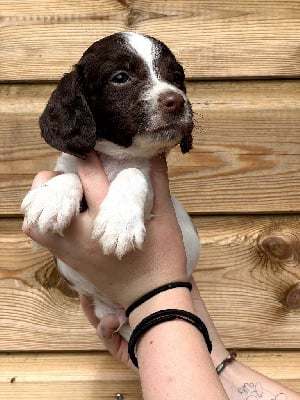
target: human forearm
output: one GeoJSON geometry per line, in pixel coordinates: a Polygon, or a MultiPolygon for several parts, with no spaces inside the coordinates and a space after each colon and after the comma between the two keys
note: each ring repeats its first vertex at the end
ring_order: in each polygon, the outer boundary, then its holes
{"type": "MultiPolygon", "coordinates": [[[[136,352],[140,366],[139,371],[145,400],[157,400],[170,398],[175,399],[209,398],[218,399],[228,399],[217,376],[202,335],[194,326],[184,321],[175,320],[162,323],[146,332],[139,341],[136,348],[136,352]]],[[[133,328],[145,317],[158,310],[171,308],[181,309],[195,313],[190,293],[185,288],[177,288],[158,295],[135,310],[130,317],[130,323],[133,328]]]]}
{"type": "MultiPolygon", "coordinates": [[[[264,376],[244,365],[237,360],[235,360],[225,367],[219,376],[222,384],[230,400],[241,400],[243,399],[250,400],[300,400],[300,395],[284,387],[279,383],[264,376]]],[[[193,289],[192,293],[194,306],[197,314],[205,323],[209,332],[210,338],[212,342],[212,349],[211,357],[215,368],[224,360],[228,353],[204,304],[194,281],[193,282],[193,289]]]]}
{"type": "Polygon", "coordinates": [[[240,400],[244,399],[259,400],[300,400],[300,395],[283,386],[279,383],[257,372],[237,361],[235,361],[225,369],[220,377],[223,385],[230,400],[240,400]]]}

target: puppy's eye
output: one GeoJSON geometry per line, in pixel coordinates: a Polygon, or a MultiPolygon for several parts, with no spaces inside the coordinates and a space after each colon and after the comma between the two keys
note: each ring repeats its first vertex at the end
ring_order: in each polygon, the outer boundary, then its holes
{"type": "Polygon", "coordinates": [[[127,82],[128,82],[129,78],[128,74],[124,72],[119,72],[111,78],[111,82],[118,84],[123,84],[127,82]]]}

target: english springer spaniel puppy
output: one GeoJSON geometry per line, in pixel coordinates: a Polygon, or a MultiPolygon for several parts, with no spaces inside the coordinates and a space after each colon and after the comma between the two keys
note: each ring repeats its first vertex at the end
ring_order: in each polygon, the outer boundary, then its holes
{"type": "MultiPolygon", "coordinates": [[[[46,142],[64,153],[58,158],[55,169],[65,173],[51,179],[47,184],[30,191],[24,199],[21,207],[30,226],[36,226],[41,233],[52,232],[62,234],[74,216],[79,212],[83,193],[81,182],[77,174],[76,157],[84,158],[92,149],[99,153],[106,173],[111,183],[108,193],[101,205],[94,224],[93,235],[106,255],[113,254],[120,258],[134,249],[142,249],[146,232],[145,223],[150,217],[153,204],[153,194],[150,178],[150,157],[166,152],[179,143],[182,153],[187,153],[192,147],[192,135],[193,125],[191,105],[187,98],[184,82],[185,78],[183,69],[166,45],[151,37],[131,32],[115,33],[98,41],[88,48],[70,73],[65,74],[52,94],[46,107],[40,118],[41,133],[46,142]]],[[[101,319],[105,314],[115,312],[122,322],[124,313],[119,306],[103,295],[90,283],[62,261],[57,260],[59,270],[78,292],[94,297],[96,316],[101,319]]],[[[183,234],[187,260],[187,271],[190,276],[197,263],[200,249],[199,240],[194,226],[180,203],[172,198],[177,218],[183,234]]],[[[121,333],[128,339],[130,332],[127,324],[121,328],[121,333]]]]}

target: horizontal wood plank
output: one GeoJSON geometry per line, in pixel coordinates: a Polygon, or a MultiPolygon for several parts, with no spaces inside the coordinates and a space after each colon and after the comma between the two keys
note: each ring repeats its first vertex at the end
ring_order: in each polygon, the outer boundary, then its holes
{"type": "MultiPolygon", "coordinates": [[[[112,357],[104,352],[74,354],[70,353],[36,354],[0,354],[0,393],[7,400],[27,400],[41,399],[46,400],[50,399],[63,400],[112,400],[116,393],[121,393],[125,399],[142,399],[141,389],[137,376],[119,363],[112,359],[112,357]]],[[[300,352],[248,352],[240,351],[238,355],[238,360],[261,373],[277,381],[295,391],[300,393],[300,371],[298,367],[300,363],[300,352]]]]}
{"type": "Polygon", "coordinates": [[[194,276],[209,311],[227,347],[256,348],[299,348],[300,320],[300,232],[299,215],[289,216],[270,216],[198,217],[194,219],[200,235],[202,246],[202,252],[198,266],[194,276]]]}
{"type": "Polygon", "coordinates": [[[189,79],[241,77],[300,77],[299,49],[300,41],[300,9],[298,1],[269,0],[265,2],[245,0],[234,1],[230,0],[218,1],[171,0],[167,2],[154,0],[145,2],[141,0],[129,1],[90,0],[85,2],[76,2],[52,0],[44,4],[36,0],[17,2],[13,0],[2,0],[0,14],[0,38],[1,44],[0,59],[5,61],[0,66],[0,81],[49,80],[56,80],[74,64],[89,45],[96,40],[117,31],[132,30],[155,36],[168,44],[185,67],[189,79]]]}
{"type": "Polygon", "coordinates": [[[66,283],[57,272],[55,261],[51,255],[45,249],[36,247],[21,231],[21,220],[10,220],[0,219],[0,251],[1,255],[0,268],[0,299],[1,304],[0,313],[0,351],[30,350],[35,351],[46,349],[52,351],[64,349],[66,350],[97,349],[103,348],[93,329],[87,321],[81,310],[77,293],[70,289],[66,283]]]}
{"type": "MultiPolygon", "coordinates": [[[[300,146],[300,80],[283,81],[196,82],[188,84],[188,91],[195,114],[194,147],[190,154],[180,155],[178,149],[172,151],[169,157],[171,188],[190,213],[267,213],[296,212],[300,210],[299,162],[300,146]]],[[[40,170],[53,168],[58,153],[42,141],[38,126],[38,119],[52,90],[56,87],[52,85],[0,85],[0,215],[19,215],[20,203],[30,187],[33,176],[40,170]]]]}
{"type": "Polygon", "coordinates": [[[195,114],[194,150],[183,157],[177,148],[169,154],[169,169],[171,189],[192,215],[201,238],[202,254],[194,277],[209,311],[226,346],[237,349],[240,361],[300,393],[300,205],[299,166],[300,144],[300,79],[283,80],[279,78],[300,78],[300,2],[293,0],[236,0],[215,1],[173,0],[126,1],[90,0],[80,2],[53,0],[44,3],[37,0],[2,0],[0,8],[0,323],[0,398],[7,400],[61,399],[84,400],[113,399],[117,393],[134,400],[142,399],[138,378],[109,355],[82,313],[77,293],[71,289],[57,271],[54,259],[45,248],[33,249],[31,241],[21,233],[20,204],[37,170],[52,169],[58,152],[44,143],[39,134],[38,118],[57,80],[78,60],[85,49],[96,40],[117,31],[131,30],[152,35],[165,42],[183,64],[189,81],[188,90],[195,114]],[[244,78],[273,78],[273,80],[241,80],[244,78]]]}
{"type": "Polygon", "coordinates": [[[105,352],[98,353],[84,353],[80,354],[65,353],[59,354],[55,353],[51,354],[0,354],[1,365],[0,370],[0,392],[3,399],[8,400],[42,399],[69,400],[113,400],[116,393],[122,393],[125,399],[137,400],[142,398],[138,376],[122,365],[105,352]]]}
{"type": "MultiPolygon", "coordinates": [[[[283,349],[300,348],[300,304],[299,300],[300,280],[300,229],[298,216],[276,216],[212,217],[195,217],[194,221],[200,234],[202,245],[202,256],[194,276],[206,304],[227,347],[250,349],[283,349]]],[[[21,220],[15,219],[1,219],[0,234],[0,303],[0,351],[87,350],[101,349],[102,345],[82,314],[76,293],[69,289],[56,271],[54,260],[45,249],[32,250],[30,241],[20,232],[21,220]]]]}

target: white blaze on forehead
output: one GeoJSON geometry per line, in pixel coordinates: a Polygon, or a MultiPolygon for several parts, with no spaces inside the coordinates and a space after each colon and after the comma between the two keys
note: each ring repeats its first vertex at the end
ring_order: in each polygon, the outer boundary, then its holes
{"type": "Polygon", "coordinates": [[[124,34],[127,40],[129,45],[133,50],[144,62],[149,72],[150,77],[151,81],[151,85],[143,94],[143,98],[149,102],[149,106],[156,110],[158,103],[159,95],[160,97],[161,93],[169,91],[174,92],[180,93],[186,102],[187,99],[185,94],[178,88],[172,84],[167,82],[163,80],[158,71],[155,67],[155,62],[159,57],[161,53],[161,50],[159,46],[155,41],[150,38],[138,33],[132,32],[125,32],[124,34]]]}
{"type": "Polygon", "coordinates": [[[126,32],[125,35],[127,36],[129,44],[138,55],[143,59],[149,70],[152,79],[156,80],[159,78],[156,73],[154,69],[153,61],[158,57],[160,52],[159,49],[151,39],[140,34],[132,32],[126,32]]]}

